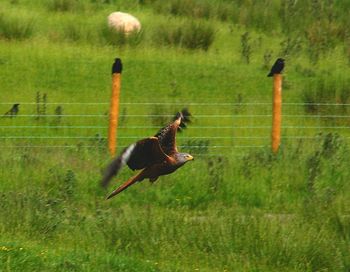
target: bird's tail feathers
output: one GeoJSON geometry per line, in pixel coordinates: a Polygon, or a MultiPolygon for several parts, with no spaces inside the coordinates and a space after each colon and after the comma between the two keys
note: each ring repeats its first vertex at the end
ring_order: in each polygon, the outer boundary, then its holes
{"type": "Polygon", "coordinates": [[[131,156],[133,151],[134,151],[136,144],[132,144],[123,150],[121,154],[115,159],[111,162],[104,172],[104,175],[100,183],[102,187],[107,187],[107,186],[112,178],[117,175],[121,168],[127,163],[131,156]]]}
{"type": "Polygon", "coordinates": [[[9,111],[7,111],[4,115],[3,113],[2,118],[8,117],[12,117],[12,114],[10,109],[9,111]]]}
{"type": "Polygon", "coordinates": [[[108,199],[109,199],[115,196],[126,189],[130,186],[137,182],[137,181],[141,181],[139,179],[139,175],[136,175],[125,182],[111,193],[107,198],[108,199]]]}

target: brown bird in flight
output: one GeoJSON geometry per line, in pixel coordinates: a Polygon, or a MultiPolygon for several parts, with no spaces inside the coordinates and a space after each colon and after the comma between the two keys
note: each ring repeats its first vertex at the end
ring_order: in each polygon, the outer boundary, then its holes
{"type": "Polygon", "coordinates": [[[131,170],[138,170],[143,169],[139,173],[129,179],[110,194],[107,199],[112,198],[135,183],[148,178],[150,182],[155,182],[159,176],[170,174],[185,164],[185,163],[194,159],[190,154],[178,152],[176,145],[176,132],[185,126],[185,122],[190,122],[189,118],[190,114],[187,109],[185,109],[176,115],[175,120],[165,127],[160,130],[155,136],[140,140],[124,149],[120,155],[108,166],[101,182],[102,187],[106,187],[113,176],[115,176],[126,163],[131,170]]]}

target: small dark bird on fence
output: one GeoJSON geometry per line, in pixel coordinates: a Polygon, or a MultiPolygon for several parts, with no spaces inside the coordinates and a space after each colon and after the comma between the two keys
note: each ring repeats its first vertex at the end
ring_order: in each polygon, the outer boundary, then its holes
{"type": "Polygon", "coordinates": [[[183,124],[189,118],[190,114],[187,109],[186,111],[177,113],[175,120],[165,127],[160,130],[155,136],[140,140],[124,149],[120,155],[108,166],[101,182],[102,187],[106,187],[110,181],[126,163],[131,170],[141,170],[139,173],[129,179],[111,193],[107,198],[108,199],[113,197],[137,182],[147,179],[151,182],[153,182],[157,180],[159,176],[170,174],[185,164],[185,163],[194,159],[190,154],[178,152],[176,145],[176,133],[183,124]],[[187,115],[187,119],[185,118],[185,114],[187,115]]]}
{"type": "Polygon", "coordinates": [[[19,110],[19,105],[21,104],[14,104],[11,109],[4,114],[3,117],[10,117],[10,118],[14,117],[18,114],[19,110]]]}
{"type": "Polygon", "coordinates": [[[281,58],[278,58],[272,67],[270,72],[267,76],[267,77],[271,77],[275,74],[280,74],[284,68],[284,62],[285,60],[281,58]]]}

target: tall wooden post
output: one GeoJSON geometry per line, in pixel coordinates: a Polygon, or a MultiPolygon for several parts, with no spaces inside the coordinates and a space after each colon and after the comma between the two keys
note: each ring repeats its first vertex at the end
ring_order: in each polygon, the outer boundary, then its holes
{"type": "Polygon", "coordinates": [[[108,136],[108,144],[110,155],[114,157],[117,145],[117,129],[118,125],[119,105],[119,100],[121,84],[121,80],[122,64],[121,59],[117,58],[116,58],[114,63],[112,67],[112,91],[110,109],[109,129],[108,136]]]}
{"type": "Polygon", "coordinates": [[[278,73],[273,75],[273,112],[272,119],[273,117],[272,124],[272,152],[277,153],[279,149],[281,136],[281,128],[282,106],[282,75],[278,73]]]}

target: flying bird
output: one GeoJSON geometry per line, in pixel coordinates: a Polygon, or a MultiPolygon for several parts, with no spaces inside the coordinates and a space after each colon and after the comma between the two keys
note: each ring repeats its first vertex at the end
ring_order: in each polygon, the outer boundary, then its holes
{"type": "Polygon", "coordinates": [[[4,114],[3,117],[10,117],[10,118],[14,117],[18,114],[19,110],[19,105],[21,104],[14,104],[11,109],[4,114]]]}
{"type": "Polygon", "coordinates": [[[275,74],[280,74],[284,68],[284,61],[286,61],[282,58],[278,58],[272,67],[270,72],[267,76],[267,77],[271,77],[275,74]]]}
{"type": "Polygon", "coordinates": [[[108,199],[112,198],[132,185],[145,179],[149,179],[150,182],[155,182],[159,176],[170,174],[185,164],[185,163],[194,159],[190,154],[179,152],[176,146],[176,132],[188,122],[190,114],[187,109],[178,113],[173,121],[162,129],[154,136],[140,140],[124,149],[120,155],[110,163],[106,170],[103,178],[101,182],[102,187],[106,187],[110,181],[126,163],[131,170],[141,170],[139,173],[129,179],[111,193],[107,198],[108,199]]]}

